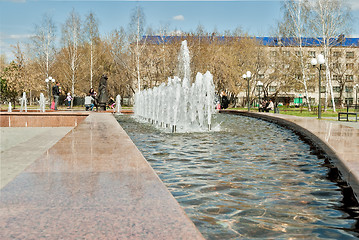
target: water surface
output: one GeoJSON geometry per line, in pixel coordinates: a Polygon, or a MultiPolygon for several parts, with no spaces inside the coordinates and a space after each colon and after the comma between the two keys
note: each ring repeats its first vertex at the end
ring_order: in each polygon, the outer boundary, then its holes
{"type": "Polygon", "coordinates": [[[302,141],[292,132],[274,124],[260,120],[239,116],[217,114],[214,121],[221,122],[221,131],[206,133],[180,133],[172,134],[161,131],[149,124],[138,123],[130,116],[116,116],[119,122],[197,227],[206,239],[353,239],[359,236],[357,226],[358,208],[352,209],[351,215],[343,210],[343,196],[337,183],[327,179],[328,169],[323,166],[324,160],[311,153],[310,146],[302,141]]]}

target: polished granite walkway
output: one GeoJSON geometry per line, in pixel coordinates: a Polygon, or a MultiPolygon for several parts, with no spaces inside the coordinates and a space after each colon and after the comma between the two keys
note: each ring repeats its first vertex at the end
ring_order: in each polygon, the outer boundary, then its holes
{"type": "Polygon", "coordinates": [[[0,214],[0,227],[1,239],[204,239],[199,232],[138,150],[131,140],[111,114],[107,113],[91,113],[84,121],[71,131],[43,154],[33,163],[1,189],[0,214]]]}

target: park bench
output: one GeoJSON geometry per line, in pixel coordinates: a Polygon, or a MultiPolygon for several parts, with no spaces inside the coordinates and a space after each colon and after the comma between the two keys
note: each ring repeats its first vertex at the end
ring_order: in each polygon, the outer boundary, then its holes
{"type": "Polygon", "coordinates": [[[358,117],[358,113],[348,112],[338,112],[338,121],[343,120],[349,121],[349,115],[355,116],[355,120],[357,123],[358,117]]]}

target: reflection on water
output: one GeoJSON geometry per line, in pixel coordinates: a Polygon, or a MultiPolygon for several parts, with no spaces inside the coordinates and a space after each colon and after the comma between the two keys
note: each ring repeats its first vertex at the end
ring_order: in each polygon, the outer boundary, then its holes
{"type": "Polygon", "coordinates": [[[323,164],[323,160],[310,153],[310,146],[304,143],[293,133],[276,125],[263,121],[246,117],[216,114],[217,122],[222,122],[221,131],[208,133],[173,134],[161,132],[150,125],[138,123],[128,116],[117,116],[118,120],[151,165],[206,239],[352,239],[358,236],[358,231],[354,229],[357,222],[354,217],[341,210],[343,197],[338,186],[326,178],[328,170],[323,164]]]}

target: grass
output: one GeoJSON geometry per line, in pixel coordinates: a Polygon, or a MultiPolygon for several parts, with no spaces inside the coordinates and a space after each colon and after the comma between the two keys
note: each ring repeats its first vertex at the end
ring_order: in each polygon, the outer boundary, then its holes
{"type": "MultiPolygon", "coordinates": [[[[280,107],[279,108],[279,114],[291,115],[303,117],[317,117],[318,113],[316,109],[309,111],[306,107],[300,108],[293,108],[282,106],[280,107]]],[[[346,108],[342,109],[335,109],[338,111],[334,112],[333,109],[328,109],[325,113],[322,109],[322,113],[321,116],[324,117],[336,117],[338,116],[338,112],[345,112],[348,110],[346,108]]],[[[229,109],[234,110],[247,111],[247,108],[231,108],[229,109]]],[[[255,108],[251,107],[251,112],[258,112],[258,108],[257,107],[255,108]]],[[[355,109],[349,109],[349,112],[355,112],[355,109]]]]}

